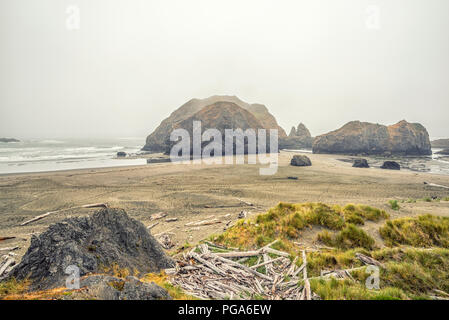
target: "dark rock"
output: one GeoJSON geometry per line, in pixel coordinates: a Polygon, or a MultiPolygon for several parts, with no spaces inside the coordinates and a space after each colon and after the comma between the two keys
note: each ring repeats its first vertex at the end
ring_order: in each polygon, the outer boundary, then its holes
{"type": "Polygon", "coordinates": [[[19,142],[21,141],[13,138],[0,138],[0,142],[7,143],[15,142],[19,142]]]}
{"type": "Polygon", "coordinates": [[[142,274],[159,271],[173,266],[173,261],[166,256],[161,246],[148,232],[143,224],[129,217],[123,209],[101,209],[90,217],[71,218],[52,225],[43,233],[38,236],[32,236],[30,246],[19,265],[13,269],[9,275],[19,280],[28,279],[32,281],[31,289],[45,289],[64,285],[67,277],[65,271],[68,266],[73,265],[79,267],[81,276],[93,273],[102,273],[115,266],[122,269],[127,269],[131,272],[142,274]]]}
{"type": "Polygon", "coordinates": [[[288,178],[287,176],[287,179],[292,180],[298,180],[298,177],[293,176],[289,176],[288,178]]]}
{"type": "Polygon", "coordinates": [[[169,157],[161,157],[159,158],[147,158],[147,164],[162,163],[166,163],[171,161],[169,157]]]}
{"type": "Polygon", "coordinates": [[[121,152],[117,152],[117,157],[126,157],[127,155],[127,153],[125,152],[119,151],[121,152]]]}
{"type": "Polygon", "coordinates": [[[387,127],[383,125],[357,121],[353,121],[348,123],[339,129],[315,138],[313,144],[313,153],[346,154],[385,155],[431,155],[432,153],[428,132],[421,124],[415,123],[409,123],[404,120],[396,124],[387,127]]]}
{"type": "Polygon", "coordinates": [[[385,161],[381,167],[380,167],[381,169],[396,170],[400,170],[400,164],[394,161],[385,161]]]}
{"type": "Polygon", "coordinates": [[[294,155],[291,161],[291,165],[294,166],[310,166],[312,165],[311,161],[307,156],[301,155],[294,155]]]}
{"type": "Polygon", "coordinates": [[[112,300],[171,300],[171,298],[166,290],[153,283],[149,283],[143,282],[133,276],[129,276],[124,279],[106,275],[92,275],[81,279],[80,284],[80,290],[75,291],[70,295],[68,299],[77,299],[112,300]]]}
{"type": "Polygon", "coordinates": [[[360,168],[368,168],[370,167],[366,159],[355,159],[353,165],[353,167],[360,168]]]}
{"type": "MultiPolygon", "coordinates": [[[[279,137],[286,137],[286,133],[278,124],[275,118],[268,110],[266,106],[259,104],[249,104],[241,100],[235,96],[214,96],[204,99],[192,99],[173,112],[168,118],[164,119],[152,134],[147,137],[145,145],[142,150],[149,151],[153,153],[166,152],[168,145],[170,135],[176,125],[193,116],[205,108],[219,102],[224,103],[232,103],[249,112],[257,119],[261,127],[267,129],[277,129],[279,137]]],[[[238,127],[232,128],[237,130],[238,127]]]]}

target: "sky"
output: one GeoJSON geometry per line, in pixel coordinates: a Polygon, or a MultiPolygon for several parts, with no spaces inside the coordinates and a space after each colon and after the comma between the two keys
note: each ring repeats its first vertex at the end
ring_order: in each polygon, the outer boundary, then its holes
{"type": "Polygon", "coordinates": [[[0,137],[33,138],[77,138],[144,137],[151,133],[171,112],[192,98],[204,98],[218,94],[236,95],[246,102],[265,104],[287,132],[300,122],[304,122],[314,136],[339,128],[348,121],[358,120],[392,125],[402,119],[422,123],[433,137],[449,137],[449,1],[441,0],[211,0],[0,0],[0,137]]]}

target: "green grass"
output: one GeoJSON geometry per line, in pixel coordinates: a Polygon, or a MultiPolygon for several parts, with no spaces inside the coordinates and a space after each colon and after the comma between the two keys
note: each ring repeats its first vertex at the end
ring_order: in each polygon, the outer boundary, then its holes
{"type": "Polygon", "coordinates": [[[400,208],[400,207],[397,200],[390,200],[389,202],[391,209],[396,210],[394,211],[398,211],[400,208]]]}
{"type": "Polygon", "coordinates": [[[287,247],[291,247],[290,241],[299,239],[303,230],[307,228],[318,226],[335,231],[344,231],[341,239],[338,239],[342,246],[357,230],[352,227],[348,229],[348,225],[363,225],[366,220],[374,221],[378,221],[389,217],[385,211],[364,205],[349,204],[343,207],[337,205],[331,206],[321,203],[308,203],[298,204],[280,203],[275,207],[267,211],[267,213],[259,215],[253,219],[241,220],[237,222],[235,226],[229,229],[224,233],[218,236],[210,237],[216,242],[224,245],[247,249],[261,247],[271,242],[276,239],[286,240],[287,247]]]}
{"type": "Polygon", "coordinates": [[[389,287],[383,288],[380,290],[371,290],[367,289],[364,283],[355,282],[350,280],[338,280],[332,279],[328,280],[316,279],[312,279],[310,283],[312,291],[319,295],[324,300],[397,300],[406,299],[407,295],[400,289],[389,287]]]}
{"type": "Polygon", "coordinates": [[[402,218],[385,222],[384,226],[380,228],[380,234],[387,246],[408,245],[416,247],[430,247],[435,246],[440,247],[449,248],[449,218],[429,215],[423,215],[415,218],[402,218]]]}

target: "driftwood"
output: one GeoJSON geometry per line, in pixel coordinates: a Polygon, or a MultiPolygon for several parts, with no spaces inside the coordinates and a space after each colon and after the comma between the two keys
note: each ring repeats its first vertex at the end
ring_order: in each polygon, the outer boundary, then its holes
{"type": "Polygon", "coordinates": [[[248,206],[253,206],[255,205],[251,203],[238,198],[236,199],[248,206]]]}
{"type": "Polygon", "coordinates": [[[360,253],[356,253],[356,259],[357,257],[360,261],[366,265],[372,265],[384,268],[384,265],[376,260],[372,258],[367,256],[360,253]]]}
{"type": "Polygon", "coordinates": [[[173,222],[178,221],[178,218],[169,218],[165,219],[165,222],[173,222]]]}
{"type": "Polygon", "coordinates": [[[158,220],[159,219],[163,218],[167,216],[167,213],[163,212],[157,212],[159,213],[152,214],[150,217],[150,221],[158,220]]]}
{"type": "Polygon", "coordinates": [[[183,254],[181,259],[177,261],[176,267],[164,270],[173,285],[181,287],[185,293],[201,299],[253,299],[259,297],[267,299],[279,299],[294,300],[303,295],[311,299],[320,299],[309,290],[308,294],[304,293],[306,287],[298,285],[299,278],[287,275],[296,272],[296,259],[292,261],[285,257],[286,253],[273,249],[279,257],[271,259],[266,251],[271,244],[258,250],[245,252],[212,252],[218,248],[224,250],[224,247],[206,241],[189,252],[183,254]],[[247,257],[258,257],[258,261],[252,266],[242,264],[247,257]],[[231,260],[246,257],[242,260],[231,260]]]}
{"type": "Polygon", "coordinates": [[[14,239],[17,237],[0,237],[0,241],[4,241],[14,239]]]}
{"type": "Polygon", "coordinates": [[[204,220],[196,222],[193,222],[185,224],[185,226],[202,226],[216,224],[220,223],[222,222],[217,219],[213,219],[209,220],[204,220]]]}
{"type": "Polygon", "coordinates": [[[21,249],[17,246],[13,247],[10,247],[0,248],[0,251],[14,251],[18,249],[21,249]]]}
{"type": "Polygon", "coordinates": [[[0,278],[3,275],[8,268],[9,267],[15,264],[15,260],[12,258],[8,258],[4,264],[0,267],[0,278]]]}
{"type": "Polygon", "coordinates": [[[157,222],[152,224],[146,227],[148,228],[146,229],[150,230],[159,224],[159,222],[157,222]]]}
{"type": "Polygon", "coordinates": [[[303,271],[304,287],[303,294],[304,300],[311,300],[311,294],[310,283],[307,274],[307,259],[305,250],[303,250],[302,253],[303,262],[304,266],[303,271]]]}
{"type": "Polygon", "coordinates": [[[449,186],[446,186],[437,184],[424,182],[424,184],[432,187],[437,187],[447,189],[449,189],[449,186]]]}
{"type": "Polygon", "coordinates": [[[106,208],[109,206],[105,203],[96,203],[94,204],[90,204],[74,207],[52,211],[46,213],[26,221],[20,224],[20,226],[24,226],[36,221],[40,220],[46,217],[55,213],[71,210],[75,209],[84,208],[96,208],[101,207],[106,208]]]}

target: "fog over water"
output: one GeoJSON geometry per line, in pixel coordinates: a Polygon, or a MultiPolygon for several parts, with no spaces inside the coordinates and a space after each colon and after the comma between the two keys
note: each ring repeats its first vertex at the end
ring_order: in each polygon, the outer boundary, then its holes
{"type": "Polygon", "coordinates": [[[449,137],[449,0],[296,0],[292,1],[242,0],[156,0],[1,0],[0,8],[0,137],[15,137],[20,139],[95,138],[144,137],[175,109],[193,97],[202,98],[217,94],[236,95],[248,102],[265,104],[288,133],[291,126],[304,122],[315,136],[337,128],[351,120],[358,120],[391,124],[403,119],[424,124],[432,137],[449,137]]]}

